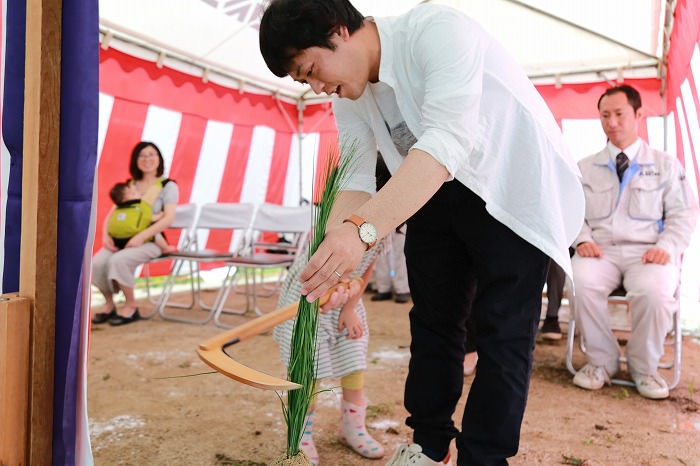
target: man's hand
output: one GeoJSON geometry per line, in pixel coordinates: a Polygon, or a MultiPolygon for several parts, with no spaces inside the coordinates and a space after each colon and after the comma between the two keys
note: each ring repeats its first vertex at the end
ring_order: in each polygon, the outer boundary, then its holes
{"type": "Polygon", "coordinates": [[[642,262],[646,264],[649,263],[653,264],[666,265],[670,260],[670,254],[664,249],[657,247],[652,247],[645,252],[642,257],[642,262]]]}
{"type": "Polygon", "coordinates": [[[329,230],[316,252],[311,258],[309,262],[300,275],[300,280],[302,284],[301,294],[306,296],[307,302],[313,302],[328,291],[328,289],[338,283],[345,274],[353,271],[360,262],[366,248],[358,236],[357,227],[351,223],[345,222],[329,230]]]}
{"type": "Polygon", "coordinates": [[[602,251],[600,247],[596,243],[592,242],[583,242],[576,246],[576,251],[579,256],[584,257],[602,257],[602,251]]]}

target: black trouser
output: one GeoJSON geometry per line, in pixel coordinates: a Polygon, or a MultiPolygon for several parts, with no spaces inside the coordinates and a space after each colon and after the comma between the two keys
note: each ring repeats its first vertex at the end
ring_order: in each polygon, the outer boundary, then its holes
{"type": "Polygon", "coordinates": [[[405,392],[405,405],[409,413],[407,425],[414,429],[414,442],[437,452],[447,451],[451,439],[457,437],[458,465],[502,465],[517,452],[522,419],[525,408],[532,364],[532,356],[541,306],[541,295],[550,259],[488,214],[483,201],[461,183],[453,181],[444,184],[428,203],[409,220],[405,247],[410,287],[414,304],[410,312],[411,354],[405,392]],[[461,434],[454,426],[452,416],[462,392],[466,323],[471,311],[476,331],[476,341],[479,361],[464,413],[461,434]]]}
{"type": "Polygon", "coordinates": [[[546,315],[547,318],[558,318],[558,313],[563,295],[563,291],[565,284],[566,274],[562,268],[554,262],[552,261],[550,265],[546,280],[547,286],[547,299],[548,301],[546,315]]]}

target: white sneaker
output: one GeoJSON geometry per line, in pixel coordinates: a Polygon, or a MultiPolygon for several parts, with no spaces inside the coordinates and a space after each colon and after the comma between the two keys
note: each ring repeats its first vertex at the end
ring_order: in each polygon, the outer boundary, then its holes
{"type": "Polygon", "coordinates": [[[630,374],[640,395],[646,398],[653,399],[664,399],[669,397],[669,389],[665,380],[656,372],[652,374],[640,374],[633,370],[629,370],[630,374]]]}
{"type": "Polygon", "coordinates": [[[575,385],[588,390],[596,390],[601,388],[606,384],[610,385],[610,379],[606,369],[602,366],[595,366],[591,364],[587,364],[577,372],[573,378],[573,382],[575,385]]]}
{"type": "Polygon", "coordinates": [[[438,462],[431,459],[422,453],[422,449],[420,445],[416,444],[407,445],[402,443],[398,448],[385,466],[436,466],[453,465],[449,453],[443,461],[438,462]]]}

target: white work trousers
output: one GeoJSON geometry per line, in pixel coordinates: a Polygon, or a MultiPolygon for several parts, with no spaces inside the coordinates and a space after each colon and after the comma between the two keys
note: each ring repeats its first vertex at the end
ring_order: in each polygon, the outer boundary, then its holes
{"type": "Polygon", "coordinates": [[[656,372],[663,353],[663,343],[671,325],[673,311],[678,307],[674,294],[679,282],[679,263],[673,259],[667,265],[643,264],[641,257],[651,245],[617,245],[613,246],[602,246],[603,256],[599,258],[588,258],[575,255],[572,259],[575,294],[574,301],[574,310],[576,322],[584,339],[587,361],[595,366],[604,366],[611,376],[618,371],[620,348],[611,328],[611,321],[607,301],[609,294],[622,283],[627,292],[627,298],[631,303],[631,335],[626,346],[627,366],[642,374],[651,374],[656,372]]]}
{"type": "Polygon", "coordinates": [[[406,265],[406,261],[404,253],[405,234],[393,231],[389,236],[391,239],[390,249],[383,254],[378,256],[375,263],[375,284],[378,292],[383,293],[393,291],[398,294],[405,294],[410,292],[409,288],[406,265]]]}

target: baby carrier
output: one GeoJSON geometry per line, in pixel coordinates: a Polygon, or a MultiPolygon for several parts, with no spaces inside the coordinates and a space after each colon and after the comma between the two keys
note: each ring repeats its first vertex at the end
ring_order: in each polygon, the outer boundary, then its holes
{"type": "MultiPolygon", "coordinates": [[[[172,180],[165,178],[157,181],[152,185],[148,189],[140,199],[131,200],[118,204],[111,214],[108,223],[108,233],[112,238],[117,249],[123,249],[131,238],[150,226],[152,222],[152,205],[166,184],[172,180]]],[[[153,237],[147,239],[147,241],[153,241],[153,237]]]]}

